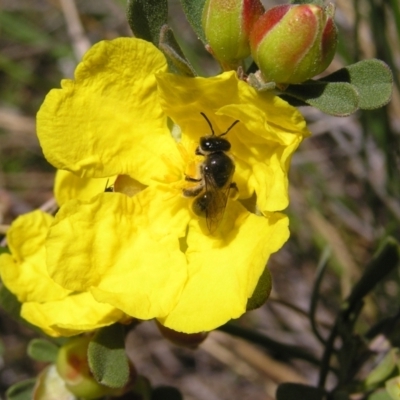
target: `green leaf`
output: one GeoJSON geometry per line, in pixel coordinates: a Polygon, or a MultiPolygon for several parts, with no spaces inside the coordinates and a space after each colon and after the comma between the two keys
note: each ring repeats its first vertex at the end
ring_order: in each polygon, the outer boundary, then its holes
{"type": "Polygon", "coordinates": [[[375,392],[368,397],[368,400],[393,400],[391,396],[388,394],[386,390],[383,389],[376,392],[375,392]]]}
{"type": "Polygon", "coordinates": [[[9,400],[31,400],[32,398],[33,391],[36,381],[35,379],[30,379],[18,383],[12,386],[7,390],[6,395],[6,399],[9,400]]]}
{"type": "Polygon", "coordinates": [[[171,62],[174,69],[182,75],[192,77],[196,75],[194,70],[190,63],[186,58],[175,38],[173,32],[168,25],[164,25],[161,29],[160,34],[160,41],[159,46],[161,51],[166,55],[167,59],[171,62]]]}
{"type": "Polygon", "coordinates": [[[365,385],[367,389],[370,389],[376,387],[381,383],[382,383],[388,379],[396,369],[397,364],[399,357],[399,348],[392,348],[373,370],[369,373],[365,381],[365,385]]]}
{"type": "Polygon", "coordinates": [[[0,285],[0,307],[4,309],[11,317],[22,324],[39,333],[43,333],[39,328],[31,324],[24,319],[20,316],[21,304],[18,300],[16,296],[12,293],[3,285],[0,285]]]}
{"type": "Polygon", "coordinates": [[[279,384],[276,395],[276,400],[297,400],[301,399],[314,400],[323,400],[325,397],[325,391],[319,388],[314,387],[301,384],[293,383],[284,383],[280,385],[279,384]]]}
{"type": "Polygon", "coordinates": [[[9,254],[11,253],[8,247],[1,247],[0,245],[0,255],[3,254],[9,254]]]}
{"type": "Polygon", "coordinates": [[[380,249],[371,261],[366,267],[364,272],[360,279],[354,286],[346,302],[346,308],[350,313],[362,299],[365,296],[390,272],[399,265],[400,256],[399,245],[395,239],[389,236],[385,241],[380,249]]]}
{"type": "Polygon", "coordinates": [[[359,96],[359,108],[364,109],[375,109],[383,106],[389,102],[392,96],[393,84],[393,75],[388,65],[382,61],[377,59],[372,59],[368,60],[364,60],[348,66],[337,71],[332,74],[321,79],[320,82],[346,82],[351,84],[357,89],[359,96]]]}
{"type": "Polygon", "coordinates": [[[247,312],[248,311],[256,309],[260,307],[265,303],[268,298],[271,291],[271,275],[269,269],[265,268],[261,276],[260,277],[256,287],[252,295],[248,300],[246,307],[247,312]]]}
{"type": "Polygon", "coordinates": [[[16,296],[12,293],[3,285],[0,288],[0,306],[9,314],[15,319],[19,321],[23,319],[20,316],[21,304],[18,300],[16,296]]]}
{"type": "Polygon", "coordinates": [[[138,38],[146,40],[155,44],[158,48],[161,27],[167,23],[168,13],[168,0],[128,0],[128,5],[127,12],[128,22],[134,35],[138,38]]]}
{"type": "Polygon", "coordinates": [[[199,38],[204,43],[206,43],[206,40],[202,25],[202,13],[204,6],[206,0],[181,0],[181,4],[184,11],[187,19],[193,28],[195,32],[199,38]]]}
{"type": "Polygon", "coordinates": [[[400,5],[398,1],[399,0],[390,0],[391,14],[392,12],[395,23],[398,37],[400,37],[400,5]]]}
{"type": "Polygon", "coordinates": [[[59,347],[52,343],[46,340],[42,339],[34,339],[29,343],[27,351],[28,356],[35,360],[45,362],[49,362],[56,363],[59,347]]]}
{"type": "Polygon", "coordinates": [[[169,386],[159,386],[153,390],[151,397],[151,400],[183,400],[183,397],[179,391],[179,390],[173,387],[169,386]]]}
{"type": "Polygon", "coordinates": [[[151,395],[152,389],[151,384],[148,378],[140,375],[138,375],[135,381],[134,385],[132,389],[132,393],[138,397],[138,399],[145,400],[151,400],[151,395]]]}
{"type": "Polygon", "coordinates": [[[343,390],[338,390],[340,391],[336,391],[333,393],[332,400],[351,400],[349,395],[348,392],[347,392],[343,390]]]}
{"type": "Polygon", "coordinates": [[[359,99],[358,93],[354,86],[348,83],[340,82],[330,82],[314,81],[310,80],[300,85],[289,85],[284,92],[278,95],[292,104],[294,104],[289,97],[295,98],[297,105],[310,105],[328,114],[338,116],[346,116],[352,114],[358,109],[359,99]]]}
{"type": "Polygon", "coordinates": [[[115,324],[99,330],[89,344],[88,353],[88,360],[91,371],[98,382],[109,387],[116,388],[121,388],[128,382],[130,370],[128,361],[125,350],[124,341],[124,330],[121,324],[115,324]]]}
{"type": "Polygon", "coordinates": [[[326,343],[325,339],[319,331],[318,325],[316,321],[316,314],[318,303],[320,299],[320,288],[328,265],[328,261],[331,255],[331,251],[330,247],[326,247],[322,253],[319,261],[317,266],[316,275],[315,281],[312,289],[310,305],[309,317],[312,330],[316,337],[324,344],[326,343]]]}

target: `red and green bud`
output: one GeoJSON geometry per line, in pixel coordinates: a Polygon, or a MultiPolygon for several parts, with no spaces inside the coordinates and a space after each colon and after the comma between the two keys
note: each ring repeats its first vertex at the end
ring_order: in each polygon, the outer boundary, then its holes
{"type": "Polygon", "coordinates": [[[88,363],[87,355],[88,347],[90,341],[90,337],[76,337],[71,339],[64,345],[60,348],[56,364],[57,370],[60,376],[64,381],[66,387],[71,393],[80,398],[84,398],[85,400],[96,399],[109,395],[116,394],[121,394],[121,389],[115,389],[102,385],[96,381],[91,372],[88,363]]]}
{"type": "Polygon", "coordinates": [[[324,71],[330,64],[335,54],[337,42],[337,30],[333,20],[334,7],[331,3],[325,8],[311,4],[285,5],[274,7],[261,16],[254,25],[250,37],[250,45],[253,58],[260,69],[266,81],[281,84],[297,84],[303,82],[324,71]]]}
{"type": "Polygon", "coordinates": [[[202,23],[208,44],[212,53],[225,69],[234,68],[240,64],[242,60],[250,55],[249,36],[255,21],[265,12],[260,0],[207,0],[203,10],[202,23]]]}

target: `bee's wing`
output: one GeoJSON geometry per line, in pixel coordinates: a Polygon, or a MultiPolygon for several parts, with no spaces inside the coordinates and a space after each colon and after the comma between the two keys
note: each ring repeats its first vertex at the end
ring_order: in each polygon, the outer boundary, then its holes
{"type": "Polygon", "coordinates": [[[232,179],[231,178],[223,188],[219,188],[212,177],[205,177],[205,190],[212,195],[211,200],[206,210],[206,223],[210,233],[213,233],[218,227],[223,217],[229,195],[230,188],[232,179]]]}

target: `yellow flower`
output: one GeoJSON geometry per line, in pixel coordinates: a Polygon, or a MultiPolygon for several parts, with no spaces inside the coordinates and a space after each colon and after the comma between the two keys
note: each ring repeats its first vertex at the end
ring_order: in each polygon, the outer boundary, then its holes
{"type": "Polygon", "coordinates": [[[307,132],[304,120],[294,108],[271,93],[259,94],[231,72],[210,78],[187,78],[167,73],[167,64],[163,55],[152,45],[139,39],[121,38],[98,43],[90,50],[76,69],[75,80],[63,80],[61,89],[50,91],[39,112],[37,122],[38,135],[46,158],[57,168],[69,171],[82,178],[109,178],[114,183],[114,192],[104,192],[104,187],[93,197],[65,202],[55,217],[46,242],[48,271],[51,277],[64,288],[77,292],[90,292],[96,300],[110,305],[135,318],[144,319],[158,318],[163,325],[174,330],[189,333],[211,330],[243,314],[270,255],[283,245],[289,236],[287,216],[277,212],[288,205],[287,174],[291,156],[307,132]],[[185,175],[195,177],[198,165],[204,157],[194,154],[200,137],[210,134],[210,128],[200,112],[208,116],[217,135],[223,132],[236,120],[240,120],[225,137],[232,145],[231,151],[236,167],[233,180],[238,185],[238,199],[228,199],[225,212],[217,230],[210,235],[204,218],[198,217],[191,210],[192,200],[182,197],[182,190],[193,184],[185,180],[185,175]]]}
{"type": "Polygon", "coordinates": [[[110,305],[97,302],[89,292],[83,293],[74,293],[60,286],[49,277],[46,267],[46,252],[44,243],[53,219],[50,215],[38,210],[19,217],[15,220],[7,233],[7,241],[11,254],[3,253],[0,257],[0,275],[4,284],[17,298],[22,303],[21,316],[33,324],[38,326],[46,333],[51,336],[69,336],[92,330],[109,325],[126,317],[123,313],[110,305]]]}

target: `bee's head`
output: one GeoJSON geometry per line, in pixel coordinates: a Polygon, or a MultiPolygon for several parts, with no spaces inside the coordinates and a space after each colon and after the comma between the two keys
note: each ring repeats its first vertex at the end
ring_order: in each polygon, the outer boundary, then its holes
{"type": "Polygon", "coordinates": [[[198,147],[196,153],[204,155],[216,152],[225,152],[230,150],[231,146],[230,142],[226,139],[220,136],[210,135],[206,136],[200,138],[200,142],[198,147]]]}
{"type": "Polygon", "coordinates": [[[225,152],[230,150],[231,146],[230,142],[226,139],[221,137],[228,133],[239,121],[235,121],[225,132],[217,136],[214,131],[211,123],[207,116],[203,112],[199,113],[205,118],[207,122],[210,127],[212,134],[210,135],[204,136],[200,138],[200,143],[196,151],[196,155],[204,155],[216,152],[225,152]]]}

